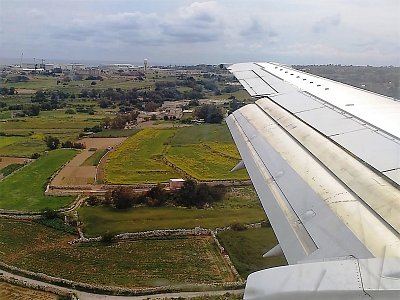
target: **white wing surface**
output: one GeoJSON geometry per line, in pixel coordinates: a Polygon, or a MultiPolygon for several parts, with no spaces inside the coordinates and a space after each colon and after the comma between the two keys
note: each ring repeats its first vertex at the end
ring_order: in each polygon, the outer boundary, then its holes
{"type": "Polygon", "coordinates": [[[227,123],[267,215],[277,236],[279,244],[290,266],[260,271],[249,276],[245,294],[245,299],[365,299],[400,299],[400,103],[392,99],[273,63],[245,63],[232,65],[229,69],[251,95],[259,100],[236,111],[227,118],[227,123]]]}

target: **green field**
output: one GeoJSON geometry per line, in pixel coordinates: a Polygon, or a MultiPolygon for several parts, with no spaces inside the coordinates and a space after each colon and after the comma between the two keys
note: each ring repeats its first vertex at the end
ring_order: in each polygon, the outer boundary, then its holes
{"type": "Polygon", "coordinates": [[[156,129],[148,128],[141,131],[126,141],[113,152],[109,156],[109,158],[106,163],[105,172],[105,176],[106,182],[116,184],[125,184],[168,181],[171,178],[181,177],[173,169],[162,162],[161,159],[167,148],[166,142],[173,136],[176,131],[175,129],[156,129]]]}
{"type": "Polygon", "coordinates": [[[5,209],[27,211],[38,211],[47,207],[55,209],[63,207],[72,201],[73,197],[59,197],[45,196],[44,192],[48,179],[59,168],[77,153],[73,150],[69,150],[61,149],[48,152],[29,165],[5,178],[4,180],[0,181],[0,208],[5,209]]]}
{"type": "Polygon", "coordinates": [[[30,157],[34,153],[41,153],[46,150],[46,146],[42,138],[35,137],[19,137],[14,136],[10,137],[0,137],[0,145],[3,138],[9,138],[15,141],[11,144],[0,147],[0,156],[9,156],[26,157],[30,157]]]}
{"type": "Polygon", "coordinates": [[[108,151],[107,149],[99,149],[101,150],[97,150],[81,164],[84,166],[97,166],[101,159],[108,151]]]}
{"type": "Polygon", "coordinates": [[[179,130],[174,137],[170,141],[171,146],[187,145],[194,144],[215,142],[224,143],[233,143],[233,141],[229,131],[225,124],[202,124],[188,127],[184,127],[179,130]]]}
{"type": "Polygon", "coordinates": [[[91,284],[110,285],[125,287],[141,287],[160,286],[168,284],[225,282],[233,279],[230,272],[219,254],[213,241],[210,237],[177,238],[173,239],[154,239],[120,242],[109,245],[98,243],[88,243],[71,245],[67,242],[74,237],[32,222],[9,220],[0,220],[0,259],[8,264],[14,265],[24,269],[91,284]]]}
{"type": "Polygon", "coordinates": [[[85,127],[92,127],[99,124],[104,117],[100,112],[98,115],[90,115],[82,113],[72,114],[65,114],[65,110],[58,110],[56,111],[44,111],[40,112],[39,116],[31,117],[24,117],[9,119],[5,122],[0,122],[0,132],[10,136],[0,136],[0,156],[15,156],[30,157],[34,152],[42,153],[46,150],[46,146],[43,140],[45,136],[50,135],[57,137],[62,141],[72,140],[73,141],[77,139],[79,135],[85,127]]]}
{"type": "Polygon", "coordinates": [[[247,172],[243,170],[236,172],[229,172],[238,162],[238,159],[226,157],[210,150],[206,145],[200,144],[192,144],[192,145],[177,147],[171,147],[166,156],[167,160],[197,179],[203,181],[237,179],[248,179],[247,172]]]}
{"type": "Polygon", "coordinates": [[[30,80],[26,82],[12,83],[2,83],[0,87],[15,87],[16,89],[39,90],[45,89],[46,90],[60,90],[72,93],[79,93],[83,89],[102,89],[111,88],[134,89],[140,89],[147,88],[152,89],[154,86],[154,82],[150,81],[135,81],[130,78],[120,76],[116,77],[106,78],[102,81],[97,80],[95,85],[91,85],[92,80],[85,80],[71,81],[64,85],[61,84],[57,85],[57,80],[61,80],[58,76],[57,78],[51,77],[38,75],[36,76],[30,76],[30,80]]]}
{"type": "Polygon", "coordinates": [[[242,231],[225,231],[218,234],[218,238],[229,255],[240,275],[245,279],[251,273],[259,270],[276,266],[287,265],[285,258],[282,256],[270,258],[264,258],[261,256],[278,244],[275,236],[271,228],[258,228],[256,229],[249,229],[242,231]]]}
{"type": "Polygon", "coordinates": [[[196,179],[204,181],[213,180],[248,179],[247,171],[243,170],[233,173],[229,171],[240,161],[240,156],[232,139],[226,125],[215,125],[206,124],[187,127],[163,129],[148,128],[144,129],[128,140],[110,155],[105,167],[106,182],[116,184],[126,184],[167,181],[171,178],[183,177],[163,162],[163,158],[196,179]]]}
{"type": "Polygon", "coordinates": [[[215,204],[212,208],[204,209],[173,207],[161,207],[157,208],[141,207],[137,207],[126,210],[120,210],[103,207],[81,207],[78,212],[84,227],[85,234],[89,236],[97,236],[109,231],[113,233],[134,232],[158,229],[166,229],[193,228],[197,226],[211,229],[228,226],[235,223],[245,224],[258,222],[265,219],[265,215],[260,205],[259,201],[252,188],[248,187],[244,188],[235,188],[228,193],[223,201],[215,204]]]}

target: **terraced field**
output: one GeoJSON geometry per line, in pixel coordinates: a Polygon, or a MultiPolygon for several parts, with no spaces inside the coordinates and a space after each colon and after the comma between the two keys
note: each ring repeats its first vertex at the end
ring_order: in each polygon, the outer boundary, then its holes
{"type": "Polygon", "coordinates": [[[39,291],[15,285],[0,281],[0,300],[16,300],[14,299],[22,300],[33,300],[31,299],[40,300],[56,300],[60,297],[52,293],[39,291]]]}
{"type": "Polygon", "coordinates": [[[73,236],[32,222],[0,219],[0,260],[24,269],[30,270],[68,279],[92,284],[111,285],[134,288],[139,287],[162,286],[167,284],[228,282],[234,279],[228,267],[220,255],[211,237],[198,237],[167,239],[154,239],[120,242],[109,245],[100,243],[88,243],[71,245],[67,243],[73,236]]]}
{"type": "Polygon", "coordinates": [[[118,184],[149,183],[167,181],[171,178],[181,177],[183,176],[167,165],[163,160],[167,161],[190,176],[202,181],[238,179],[248,179],[247,171],[243,170],[233,173],[229,171],[240,161],[240,156],[232,139],[226,125],[215,125],[206,124],[188,127],[163,129],[148,128],[144,129],[131,138],[110,155],[105,170],[107,183],[118,184]]]}
{"type": "Polygon", "coordinates": [[[171,178],[181,177],[173,169],[165,164],[161,159],[168,147],[167,142],[175,133],[177,129],[158,129],[146,128],[130,138],[109,155],[105,169],[105,178],[106,182],[116,184],[128,184],[139,183],[160,182],[167,181],[171,178]]]}

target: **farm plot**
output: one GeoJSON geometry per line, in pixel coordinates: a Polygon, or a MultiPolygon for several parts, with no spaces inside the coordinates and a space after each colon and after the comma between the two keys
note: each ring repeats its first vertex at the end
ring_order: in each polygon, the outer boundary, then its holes
{"type": "Polygon", "coordinates": [[[213,208],[203,209],[175,207],[137,207],[123,211],[115,209],[103,207],[80,207],[79,212],[80,220],[83,224],[85,234],[89,236],[97,236],[109,231],[113,233],[134,232],[158,229],[164,229],[193,228],[197,226],[204,228],[214,229],[217,227],[223,227],[231,225],[235,223],[246,224],[258,222],[264,220],[265,216],[255,191],[250,187],[245,187],[241,188],[231,188],[223,201],[213,204],[213,208]]]}
{"type": "Polygon", "coordinates": [[[172,147],[169,150],[166,156],[167,160],[197,179],[203,181],[239,179],[248,179],[247,173],[243,170],[236,172],[230,172],[231,169],[237,164],[239,160],[234,158],[228,157],[226,155],[217,153],[204,145],[192,144],[192,145],[172,147]]]}
{"type": "Polygon", "coordinates": [[[198,237],[167,239],[154,239],[120,242],[109,245],[98,243],[68,244],[68,240],[72,239],[71,235],[47,228],[39,224],[25,221],[5,220],[0,220],[0,259],[21,268],[54,276],[91,284],[110,285],[125,287],[140,287],[161,286],[169,284],[214,283],[227,282],[233,280],[233,276],[217,250],[211,237],[198,237]]]}
{"type": "Polygon", "coordinates": [[[28,162],[29,161],[25,158],[19,157],[0,157],[0,170],[12,164],[24,164],[28,162]]]}
{"type": "Polygon", "coordinates": [[[226,125],[214,125],[207,124],[196,126],[164,129],[146,128],[128,140],[109,156],[105,169],[105,178],[107,183],[118,184],[127,184],[161,182],[166,181],[171,178],[183,176],[166,164],[165,160],[190,176],[202,181],[240,179],[248,179],[247,171],[243,170],[233,173],[229,172],[238,162],[240,158],[226,125]]]}
{"type": "Polygon", "coordinates": [[[118,184],[150,183],[153,182],[164,182],[172,178],[181,177],[175,170],[165,164],[161,160],[168,147],[167,142],[175,133],[177,129],[159,129],[147,128],[142,130],[125,142],[110,154],[105,166],[105,179],[107,183],[118,184]]]}
{"type": "Polygon", "coordinates": [[[0,131],[10,136],[0,136],[0,156],[12,156],[29,157],[35,153],[42,153],[46,150],[46,146],[43,140],[45,136],[50,135],[57,137],[62,141],[71,140],[75,140],[83,128],[98,125],[103,116],[99,115],[90,116],[86,114],[78,114],[71,115],[65,114],[65,110],[59,110],[50,112],[44,111],[40,112],[40,115],[35,117],[25,117],[9,119],[4,122],[0,122],[0,131]]]}
{"type": "Polygon", "coordinates": [[[233,263],[241,276],[245,278],[251,273],[263,269],[287,264],[285,259],[283,256],[267,258],[263,258],[262,255],[277,245],[278,242],[273,232],[272,228],[257,228],[253,229],[249,229],[242,231],[225,231],[218,234],[218,238],[229,255],[233,263]]]}
{"type": "Polygon", "coordinates": [[[112,148],[122,142],[126,138],[86,138],[79,141],[84,144],[86,148],[74,157],[54,178],[50,184],[54,187],[63,186],[86,185],[95,183],[96,167],[101,158],[106,152],[108,147],[112,148]]]}
{"type": "Polygon", "coordinates": [[[25,136],[21,137],[22,136],[14,136],[10,137],[0,137],[0,156],[7,156],[30,157],[34,153],[41,153],[46,150],[46,146],[42,138],[25,136]],[[6,138],[10,143],[4,143],[1,148],[1,139],[6,138]]]}
{"type": "Polygon", "coordinates": [[[73,150],[60,149],[49,152],[19,171],[8,176],[0,182],[0,208],[3,209],[29,211],[37,211],[48,207],[55,209],[63,207],[72,201],[72,197],[52,197],[44,195],[44,191],[48,178],[66,162],[72,158],[77,153],[73,150]]]}
{"type": "Polygon", "coordinates": [[[247,171],[243,170],[233,173],[229,171],[240,161],[240,156],[232,139],[226,125],[219,125],[203,124],[179,129],[178,133],[170,141],[171,146],[166,155],[167,160],[190,175],[201,181],[216,180],[243,179],[248,179],[247,171]]]}
{"type": "Polygon", "coordinates": [[[55,300],[59,299],[58,295],[49,292],[45,292],[27,288],[3,282],[2,282],[0,278],[0,299],[5,300],[16,300],[14,299],[23,300],[33,300],[31,299],[40,300],[55,300]]]}

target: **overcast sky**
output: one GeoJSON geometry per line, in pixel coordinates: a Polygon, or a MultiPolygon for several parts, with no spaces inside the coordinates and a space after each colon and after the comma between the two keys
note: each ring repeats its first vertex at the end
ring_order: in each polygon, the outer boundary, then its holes
{"type": "Polygon", "coordinates": [[[288,64],[326,64],[331,63],[371,65],[400,65],[400,0],[394,0],[242,0],[198,1],[186,0],[0,0],[0,57],[20,57],[22,50],[25,58],[64,59],[73,61],[96,60],[126,62],[139,62],[148,57],[150,64],[186,64],[255,61],[273,61],[288,64]]]}

